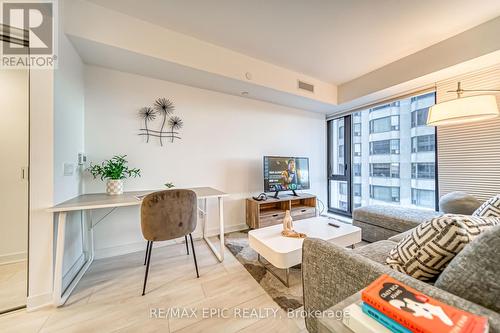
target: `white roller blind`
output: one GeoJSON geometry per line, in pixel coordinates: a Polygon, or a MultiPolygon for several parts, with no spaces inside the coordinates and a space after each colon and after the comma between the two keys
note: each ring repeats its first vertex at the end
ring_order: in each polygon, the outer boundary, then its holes
{"type": "MultiPolygon", "coordinates": [[[[492,120],[453,126],[438,127],[438,162],[439,192],[440,196],[453,191],[464,191],[475,196],[482,202],[492,196],[500,193],[500,117],[492,120]]],[[[437,103],[457,98],[456,94],[445,92],[449,90],[455,90],[459,80],[462,84],[462,89],[500,89],[500,64],[493,67],[437,83],[437,103]]],[[[496,93],[497,102],[500,106],[500,93],[496,93]]],[[[471,96],[475,94],[468,93],[464,96],[471,96]]]]}

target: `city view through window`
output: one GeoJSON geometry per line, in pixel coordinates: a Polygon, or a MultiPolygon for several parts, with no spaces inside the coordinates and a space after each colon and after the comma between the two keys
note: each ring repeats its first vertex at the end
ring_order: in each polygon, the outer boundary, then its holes
{"type": "Polygon", "coordinates": [[[424,207],[434,209],[436,204],[435,192],[436,186],[436,175],[435,156],[436,144],[435,127],[426,126],[428,109],[435,103],[435,93],[433,92],[399,100],[391,103],[356,112],[349,116],[331,120],[328,124],[329,174],[329,209],[333,211],[349,213],[356,208],[371,204],[387,204],[424,207]]]}

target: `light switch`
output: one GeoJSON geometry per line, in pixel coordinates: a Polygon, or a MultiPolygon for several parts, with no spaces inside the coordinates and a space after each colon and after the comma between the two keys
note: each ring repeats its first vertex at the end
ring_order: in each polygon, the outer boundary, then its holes
{"type": "Polygon", "coordinates": [[[64,176],[72,176],[74,175],[75,165],[72,163],[64,163],[64,176]]]}

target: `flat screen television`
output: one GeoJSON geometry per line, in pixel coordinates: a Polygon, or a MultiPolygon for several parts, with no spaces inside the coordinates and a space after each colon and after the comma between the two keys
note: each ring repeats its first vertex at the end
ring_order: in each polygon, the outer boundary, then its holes
{"type": "Polygon", "coordinates": [[[275,192],[274,198],[278,198],[278,193],[282,191],[292,191],[292,195],[297,196],[296,190],[306,190],[310,188],[309,171],[309,159],[305,157],[288,157],[268,156],[264,156],[264,192],[275,192]]]}

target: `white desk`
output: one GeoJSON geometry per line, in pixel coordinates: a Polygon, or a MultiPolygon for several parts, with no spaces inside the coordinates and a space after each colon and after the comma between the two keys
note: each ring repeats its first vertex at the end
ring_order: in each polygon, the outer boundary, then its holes
{"type": "MultiPolygon", "coordinates": [[[[55,306],[59,306],[64,304],[78,283],[90,266],[94,259],[94,249],[93,230],[94,226],[106,217],[118,207],[137,206],[142,204],[142,197],[156,191],[152,190],[148,191],[126,192],[121,195],[112,196],[105,194],[84,194],[64,202],[48,209],[49,212],[58,214],[56,234],[56,245],[54,275],[53,300],[55,306]],[[89,218],[85,218],[84,235],[84,248],[86,259],[85,263],[76,276],[65,290],[62,289],[63,266],[63,262],[65,247],[65,230],[67,213],[73,211],[84,211],[89,212],[89,218]],[[93,223],[90,212],[92,209],[112,208],[112,210],[106,214],[97,222],[93,223]]],[[[223,198],[228,194],[209,187],[188,188],[194,191],[197,195],[198,200],[203,200],[202,208],[197,208],[203,213],[202,228],[203,239],[221,263],[224,258],[224,231],[223,208],[223,198]],[[207,199],[214,198],[218,199],[219,217],[219,227],[220,251],[211,243],[206,234],[206,215],[207,199]]]]}

